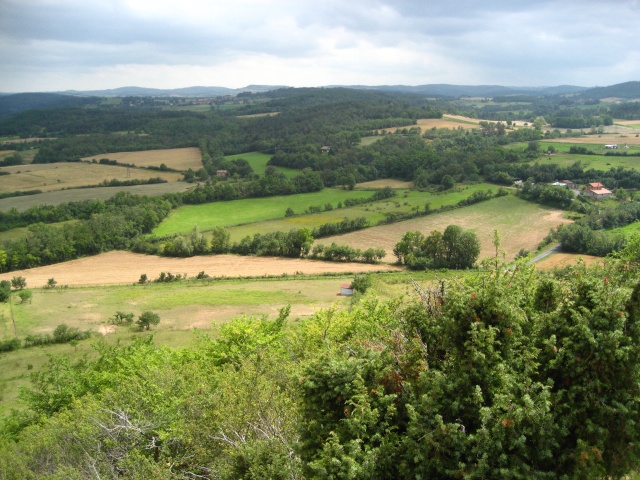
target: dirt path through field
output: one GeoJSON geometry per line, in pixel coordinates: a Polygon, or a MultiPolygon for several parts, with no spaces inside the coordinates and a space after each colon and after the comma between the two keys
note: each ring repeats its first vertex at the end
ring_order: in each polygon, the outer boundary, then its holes
{"type": "Polygon", "coordinates": [[[35,288],[45,286],[49,278],[55,278],[57,285],[81,286],[94,285],[108,285],[136,283],[142,274],[147,274],[149,279],[155,279],[163,272],[170,272],[175,275],[180,274],[193,277],[202,271],[213,277],[275,276],[285,274],[293,275],[297,272],[307,274],[359,272],[389,270],[393,270],[398,268],[385,264],[377,265],[315,261],[311,260],[264,257],[246,257],[230,255],[217,255],[186,258],[169,258],[119,251],[115,251],[58,264],[7,273],[0,275],[0,280],[9,280],[15,276],[21,276],[26,279],[28,287],[35,288]]]}

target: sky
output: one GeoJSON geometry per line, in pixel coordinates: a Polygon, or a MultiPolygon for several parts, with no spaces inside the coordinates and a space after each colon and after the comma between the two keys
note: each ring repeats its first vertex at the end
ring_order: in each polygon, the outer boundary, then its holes
{"type": "Polygon", "coordinates": [[[640,0],[367,0],[171,0],[0,0],[0,93],[108,89],[129,86],[175,88],[194,86],[216,86],[239,88],[249,85],[282,85],[300,87],[339,85],[418,85],[431,84],[533,86],[578,85],[588,87],[610,85],[640,79],[640,0]]]}

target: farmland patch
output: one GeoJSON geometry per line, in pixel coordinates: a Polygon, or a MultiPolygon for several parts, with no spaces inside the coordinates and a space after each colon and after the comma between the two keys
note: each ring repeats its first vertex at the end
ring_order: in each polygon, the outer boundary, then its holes
{"type": "Polygon", "coordinates": [[[103,158],[116,161],[119,163],[131,164],[140,167],[159,167],[164,164],[171,169],[182,171],[189,169],[197,170],[203,167],[199,148],[191,147],[187,148],[181,148],[143,151],[107,153],[81,158],[85,161],[98,161],[103,158]]]}
{"type": "Polygon", "coordinates": [[[94,199],[105,200],[110,198],[120,191],[125,191],[130,193],[151,196],[160,196],[166,193],[175,193],[185,191],[195,187],[194,185],[183,182],[169,182],[165,183],[132,186],[116,187],[85,188],[45,192],[38,194],[0,199],[0,211],[5,211],[15,207],[18,211],[24,211],[36,205],[56,205],[67,202],[74,202],[94,199]]]}
{"type": "Polygon", "coordinates": [[[131,180],[146,180],[157,176],[171,182],[179,181],[183,176],[179,173],[134,169],[124,167],[85,163],[81,162],[72,163],[58,163],[23,165],[0,167],[1,171],[9,172],[11,174],[3,176],[0,185],[0,193],[35,190],[50,191],[94,185],[114,179],[122,181],[131,180]]]}
{"type": "Polygon", "coordinates": [[[369,191],[347,191],[335,189],[325,189],[319,192],[281,196],[216,202],[200,205],[183,206],[173,211],[169,215],[153,233],[160,236],[171,234],[189,232],[196,224],[200,231],[210,230],[217,226],[226,227],[284,217],[287,208],[292,207],[296,213],[301,213],[311,206],[322,206],[329,202],[335,204],[348,198],[367,198],[373,194],[369,191]]]}
{"type": "Polygon", "coordinates": [[[161,272],[169,272],[193,277],[202,271],[213,277],[235,277],[293,275],[297,273],[309,274],[330,273],[364,272],[398,269],[387,265],[327,262],[301,259],[258,257],[247,257],[231,255],[216,255],[185,258],[170,258],[119,251],[113,251],[102,254],[53,265],[1,274],[0,280],[21,276],[25,278],[29,287],[42,287],[46,285],[49,278],[55,278],[58,284],[73,286],[127,284],[136,283],[142,274],[147,274],[150,279],[157,278],[161,272]]]}
{"type": "Polygon", "coordinates": [[[443,231],[450,224],[458,225],[465,229],[470,229],[476,233],[481,244],[481,258],[495,254],[492,242],[493,231],[497,229],[502,235],[502,249],[506,252],[506,260],[512,260],[520,249],[535,251],[537,246],[554,226],[571,222],[563,217],[564,211],[543,207],[512,196],[505,196],[460,209],[382,226],[375,227],[362,231],[317,240],[316,243],[328,245],[333,242],[361,249],[371,248],[383,248],[387,254],[385,261],[396,261],[392,251],[395,245],[407,231],[419,231],[427,235],[433,230],[443,231]]]}

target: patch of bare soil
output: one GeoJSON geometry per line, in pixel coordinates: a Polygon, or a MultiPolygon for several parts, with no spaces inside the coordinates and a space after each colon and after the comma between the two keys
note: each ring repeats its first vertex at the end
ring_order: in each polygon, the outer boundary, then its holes
{"type": "Polygon", "coordinates": [[[333,273],[362,272],[388,270],[397,270],[398,268],[386,264],[378,265],[351,263],[328,262],[311,260],[264,257],[246,257],[230,255],[218,255],[183,258],[170,258],[119,251],[115,251],[53,265],[11,272],[0,275],[0,280],[9,280],[15,276],[21,276],[25,278],[29,287],[37,288],[45,286],[49,278],[55,278],[58,286],[78,286],[123,284],[136,283],[142,274],[146,274],[150,280],[157,278],[161,272],[169,272],[193,277],[203,271],[211,277],[235,277],[293,275],[297,273],[308,274],[333,273]]]}

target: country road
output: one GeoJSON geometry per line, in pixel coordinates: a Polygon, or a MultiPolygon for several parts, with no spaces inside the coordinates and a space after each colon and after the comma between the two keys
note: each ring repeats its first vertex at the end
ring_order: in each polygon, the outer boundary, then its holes
{"type": "Polygon", "coordinates": [[[557,244],[550,249],[546,251],[541,253],[534,257],[529,261],[526,263],[531,264],[536,263],[540,261],[550,255],[554,253],[557,253],[561,251],[561,244],[557,244]]]}

